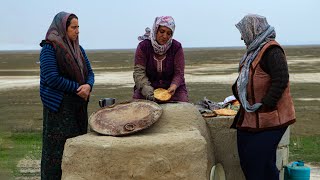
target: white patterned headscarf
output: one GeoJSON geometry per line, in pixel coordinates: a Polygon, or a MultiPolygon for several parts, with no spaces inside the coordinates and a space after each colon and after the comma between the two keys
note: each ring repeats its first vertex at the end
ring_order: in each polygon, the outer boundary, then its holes
{"type": "Polygon", "coordinates": [[[142,36],[139,36],[138,39],[139,40],[141,41],[147,39],[151,40],[152,45],[155,52],[156,53],[161,55],[165,54],[167,50],[171,47],[173,34],[175,30],[175,24],[174,19],[170,16],[159,16],[161,17],[156,17],[153,25],[152,32],[149,27],[145,29],[146,33],[142,36]],[[170,39],[163,45],[158,44],[158,43],[156,40],[156,36],[159,26],[163,26],[167,27],[172,30],[172,35],[170,39]]]}
{"type": "Polygon", "coordinates": [[[244,109],[248,112],[254,112],[263,104],[257,103],[252,105],[251,106],[247,100],[247,87],[249,76],[249,70],[252,62],[260,51],[263,46],[268,42],[275,39],[276,35],[275,31],[273,27],[269,25],[265,17],[258,15],[253,14],[249,14],[244,17],[236,26],[240,32],[241,36],[245,43],[247,47],[247,51],[242,58],[239,64],[239,68],[243,63],[243,66],[239,74],[237,81],[237,88],[239,96],[240,101],[244,109]]]}

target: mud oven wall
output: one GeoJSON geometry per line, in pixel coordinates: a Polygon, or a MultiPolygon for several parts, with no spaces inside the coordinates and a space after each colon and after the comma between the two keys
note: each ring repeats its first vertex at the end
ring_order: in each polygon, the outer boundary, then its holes
{"type": "Polygon", "coordinates": [[[62,179],[65,180],[110,180],[151,180],[149,179],[158,180],[208,180],[211,168],[215,163],[213,152],[213,148],[209,130],[201,115],[193,105],[188,103],[170,103],[161,105],[163,112],[158,121],[149,128],[129,136],[117,137],[99,135],[93,132],[67,140],[64,151],[62,165],[62,179]]]}
{"type": "MultiPolygon", "coordinates": [[[[144,180],[153,179],[162,180],[175,180],[179,179],[190,180],[208,180],[210,176],[211,167],[219,163],[223,166],[227,180],[244,180],[243,174],[240,167],[236,144],[236,131],[229,128],[233,117],[221,117],[207,118],[203,119],[201,115],[193,105],[188,103],[176,103],[174,104],[162,104],[163,113],[158,121],[149,128],[133,135],[121,137],[103,136],[93,132],[67,140],[65,146],[62,164],[62,180],[77,180],[94,179],[98,180],[115,179],[119,179],[123,180],[130,179],[144,180]]],[[[277,164],[279,168],[288,163],[288,155],[289,131],[287,131],[280,143],[277,153],[277,164]]]]}
{"type": "MultiPolygon", "coordinates": [[[[245,180],[243,173],[240,166],[239,158],[237,150],[236,135],[236,130],[229,128],[233,121],[234,116],[219,116],[221,117],[204,118],[210,130],[211,135],[213,144],[216,163],[222,163],[226,176],[226,180],[245,180]]],[[[277,153],[277,166],[280,171],[280,179],[282,180],[284,171],[283,170],[283,165],[288,165],[289,151],[290,128],[288,128],[281,140],[278,146],[277,153]]]]}

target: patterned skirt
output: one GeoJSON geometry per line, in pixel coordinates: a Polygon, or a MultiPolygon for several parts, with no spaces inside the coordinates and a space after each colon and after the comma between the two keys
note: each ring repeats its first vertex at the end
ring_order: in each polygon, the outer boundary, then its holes
{"type": "Polygon", "coordinates": [[[47,108],[43,106],[43,131],[42,148],[41,171],[41,179],[44,180],[50,179],[51,180],[60,180],[62,175],[61,166],[63,152],[65,143],[67,139],[80,135],[87,134],[88,120],[87,107],[88,103],[81,98],[75,95],[66,95],[63,100],[61,104],[60,108],[58,112],[53,112],[47,108]]]}

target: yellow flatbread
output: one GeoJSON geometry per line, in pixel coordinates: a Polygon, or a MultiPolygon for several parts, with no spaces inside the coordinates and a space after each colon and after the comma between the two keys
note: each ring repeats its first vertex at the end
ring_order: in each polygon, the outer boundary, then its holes
{"type": "Polygon", "coordinates": [[[168,90],[161,88],[156,89],[154,91],[154,95],[155,99],[159,100],[160,101],[168,101],[172,97],[168,90]]]}
{"type": "Polygon", "coordinates": [[[231,109],[228,109],[224,108],[222,109],[218,109],[213,111],[218,115],[223,116],[233,116],[237,114],[237,111],[235,111],[231,109]]]}
{"type": "Polygon", "coordinates": [[[203,113],[202,116],[205,117],[215,117],[218,115],[214,112],[210,113],[203,113]]]}
{"type": "Polygon", "coordinates": [[[240,105],[240,102],[237,100],[233,102],[232,105],[236,106],[240,105]]]}

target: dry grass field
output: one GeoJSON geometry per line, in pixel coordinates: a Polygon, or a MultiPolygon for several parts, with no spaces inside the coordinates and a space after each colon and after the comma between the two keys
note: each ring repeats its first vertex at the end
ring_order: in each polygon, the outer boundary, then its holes
{"type": "MultiPolygon", "coordinates": [[[[41,152],[42,106],[39,95],[39,51],[34,51],[0,52],[0,174],[0,178],[27,177],[33,178],[38,177],[38,170],[30,170],[22,165],[25,160],[30,163],[38,164],[41,152]]],[[[320,130],[320,82],[319,77],[320,73],[320,46],[291,46],[285,48],[287,55],[291,84],[291,91],[296,109],[297,123],[292,126],[290,151],[291,160],[302,159],[312,163],[320,162],[320,130]]],[[[186,69],[186,80],[189,92],[190,101],[194,103],[206,97],[213,101],[219,102],[231,94],[231,85],[236,78],[237,64],[245,49],[240,48],[200,48],[196,49],[185,49],[186,69]]],[[[131,99],[133,83],[132,73],[134,50],[92,50],[87,52],[96,76],[96,81],[89,104],[89,114],[99,109],[98,100],[104,97],[113,97],[120,101],[131,99]]]]}

